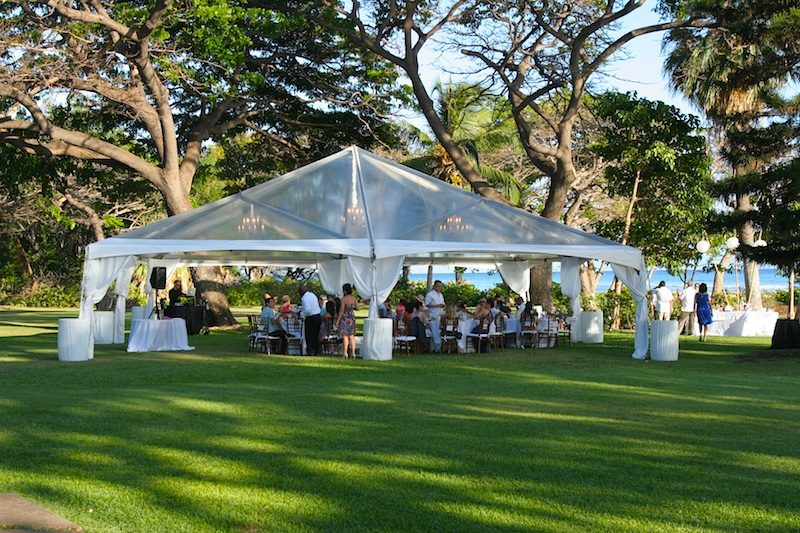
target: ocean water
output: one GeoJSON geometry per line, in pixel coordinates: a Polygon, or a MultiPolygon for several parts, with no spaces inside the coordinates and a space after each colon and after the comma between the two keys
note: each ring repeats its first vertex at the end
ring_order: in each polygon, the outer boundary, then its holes
{"type": "MultiPolygon", "coordinates": [[[[478,290],[485,291],[493,288],[498,284],[503,282],[499,272],[476,272],[468,271],[463,274],[463,279],[474,285],[478,290]]],[[[762,290],[773,291],[777,289],[788,290],[788,278],[779,274],[776,268],[761,268],[759,271],[762,290]]],[[[681,279],[670,275],[665,270],[656,270],[650,280],[649,286],[655,287],[663,280],[670,289],[675,291],[683,286],[681,279]]],[[[614,277],[613,273],[609,267],[604,271],[596,291],[601,292],[607,291],[610,287],[614,277]]],[[[694,275],[694,283],[706,283],[711,291],[715,273],[698,270],[694,275]]],[[[725,272],[724,287],[728,292],[736,292],[737,286],[737,277],[735,272],[725,272]]],[[[435,271],[433,277],[445,283],[455,281],[455,272],[435,271]]],[[[415,281],[427,281],[427,273],[410,273],[409,278],[415,281]]],[[[738,283],[740,291],[744,291],[744,275],[741,269],[738,273],[738,283]]],[[[555,271],[552,278],[555,282],[560,283],[560,272],[555,271]]]]}

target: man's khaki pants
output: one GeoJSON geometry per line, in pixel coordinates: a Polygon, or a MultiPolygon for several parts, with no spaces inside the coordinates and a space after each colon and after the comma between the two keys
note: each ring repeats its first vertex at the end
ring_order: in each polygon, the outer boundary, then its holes
{"type": "Polygon", "coordinates": [[[684,331],[684,326],[688,320],[687,335],[694,335],[694,318],[695,312],[683,312],[682,310],[679,320],[678,329],[680,334],[684,331]]]}

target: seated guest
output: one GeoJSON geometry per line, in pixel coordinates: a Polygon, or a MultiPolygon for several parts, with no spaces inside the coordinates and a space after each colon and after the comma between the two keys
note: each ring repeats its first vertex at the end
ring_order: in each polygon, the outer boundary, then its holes
{"type": "Polygon", "coordinates": [[[449,302],[445,304],[444,311],[442,317],[450,320],[455,319],[458,315],[457,311],[456,304],[452,303],[453,302],[449,302]]]}
{"type": "Polygon", "coordinates": [[[392,315],[391,310],[391,306],[388,300],[387,300],[377,305],[378,314],[380,318],[391,318],[392,315]]]}
{"type": "Polygon", "coordinates": [[[503,297],[497,296],[494,301],[494,310],[495,308],[494,315],[501,314],[501,312],[504,316],[508,316],[511,312],[511,310],[506,304],[503,297]]]}
{"type": "Polygon", "coordinates": [[[400,297],[398,303],[396,310],[396,314],[400,315],[405,312],[408,304],[408,300],[404,297],[400,297]]]}
{"type": "Polygon", "coordinates": [[[287,314],[292,313],[293,310],[291,302],[291,298],[287,295],[283,295],[281,298],[282,302],[279,312],[283,314],[287,314]]]}
{"type": "Polygon", "coordinates": [[[174,281],[173,287],[168,293],[169,305],[173,306],[179,304],[181,298],[185,296],[182,289],[182,283],[180,279],[174,281]]]}
{"type": "Polygon", "coordinates": [[[280,339],[277,344],[277,353],[286,353],[287,344],[286,341],[286,333],[281,324],[279,318],[275,313],[273,308],[275,303],[273,298],[270,295],[265,301],[265,305],[261,313],[262,320],[265,324],[265,329],[268,335],[281,338],[280,339]]]}

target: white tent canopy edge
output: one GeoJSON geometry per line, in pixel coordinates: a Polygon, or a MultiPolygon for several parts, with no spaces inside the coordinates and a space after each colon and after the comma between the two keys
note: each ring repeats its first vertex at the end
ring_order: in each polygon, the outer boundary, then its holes
{"type": "Polygon", "coordinates": [[[391,291],[404,265],[486,265],[498,269],[513,291],[525,294],[529,266],[537,263],[562,261],[562,291],[573,299],[573,313],[580,313],[578,267],[586,258],[608,261],[620,279],[630,288],[637,305],[637,327],[633,358],[641,359],[647,356],[647,308],[644,258],[639,250],[485,199],[357,148],[351,148],[248,190],[187,212],[88,246],[82,289],[81,317],[90,318],[94,306],[114,280],[118,299],[115,341],[124,342],[124,299],[136,262],[167,267],[169,276],[178,266],[231,265],[303,266],[318,269],[326,291],[340,295],[343,281],[353,282],[361,295],[370,295],[372,317],[376,306],[391,291]],[[328,182],[340,180],[332,190],[352,189],[348,195],[325,194],[309,195],[307,185],[321,184],[320,175],[328,182]],[[411,213],[406,218],[384,207],[403,195],[411,213]],[[447,225],[457,216],[452,213],[471,213],[467,224],[459,214],[455,232],[447,225]],[[308,196],[301,201],[287,201],[286,189],[308,196]],[[400,186],[398,190],[389,190],[386,184],[400,186]],[[410,220],[411,224],[401,225],[398,221],[410,220]],[[252,220],[262,220],[252,229],[252,220]]]}

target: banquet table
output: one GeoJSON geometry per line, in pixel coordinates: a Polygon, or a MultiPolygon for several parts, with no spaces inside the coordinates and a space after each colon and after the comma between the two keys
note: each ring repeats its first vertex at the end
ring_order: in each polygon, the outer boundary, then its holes
{"type": "Polygon", "coordinates": [[[153,320],[149,319],[137,320],[132,320],[127,350],[129,352],[172,351],[192,350],[195,348],[188,345],[188,337],[185,322],[182,318],[170,318],[172,319],[153,320]]]}
{"type": "Polygon", "coordinates": [[[181,305],[179,306],[167,306],[165,312],[165,316],[173,318],[181,318],[185,320],[188,335],[198,334],[204,326],[205,306],[181,305]]]}
{"type": "MultiPolygon", "coordinates": [[[[756,311],[721,311],[713,310],[712,315],[713,323],[708,326],[708,335],[713,336],[772,336],[779,316],[777,312],[768,310],[756,311]]],[[[696,322],[694,331],[699,332],[699,326],[696,322]]]]}
{"type": "Polygon", "coordinates": [[[774,334],[773,333],[771,348],[775,349],[796,348],[800,347],[800,321],[791,319],[779,319],[776,323],[774,334]]]}
{"type": "MultiPolygon", "coordinates": [[[[479,321],[474,319],[468,320],[460,320],[458,324],[458,331],[461,332],[461,338],[457,339],[458,349],[460,353],[474,352],[474,347],[472,343],[468,343],[468,339],[467,335],[478,325],[479,321]]],[[[515,337],[515,346],[520,347],[521,325],[520,319],[515,318],[505,318],[505,334],[509,335],[513,334],[515,337]]]]}

